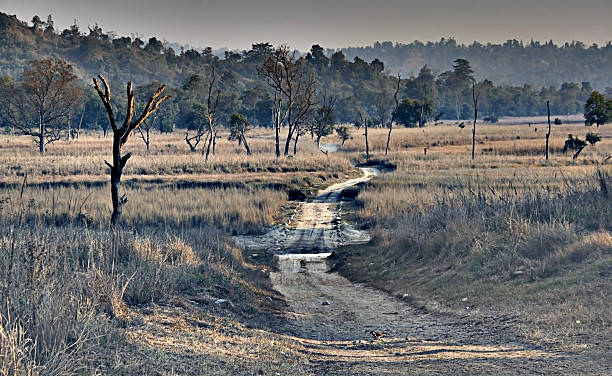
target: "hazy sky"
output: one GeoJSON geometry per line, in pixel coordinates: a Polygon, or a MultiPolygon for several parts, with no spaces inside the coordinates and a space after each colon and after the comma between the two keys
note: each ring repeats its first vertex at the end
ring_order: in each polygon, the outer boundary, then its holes
{"type": "Polygon", "coordinates": [[[314,42],[329,48],[369,45],[376,41],[410,42],[416,40],[438,40],[442,37],[454,37],[460,42],[499,42],[507,39],[538,40],[553,40],[557,43],[574,40],[602,44],[612,39],[612,0],[432,0],[420,1],[398,0],[130,0],[0,0],[0,10],[28,21],[37,13],[44,21],[48,14],[52,14],[57,28],[66,28],[76,18],[83,31],[96,22],[106,31],[114,31],[121,35],[138,34],[146,38],[153,36],[168,40],[200,47],[211,46],[215,48],[246,49],[254,42],[269,41],[274,44],[285,43],[301,50],[307,50],[314,42]]]}

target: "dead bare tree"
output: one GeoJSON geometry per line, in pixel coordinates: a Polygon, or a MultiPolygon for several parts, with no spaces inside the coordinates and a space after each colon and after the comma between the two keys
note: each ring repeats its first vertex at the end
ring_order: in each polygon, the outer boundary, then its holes
{"type": "Polygon", "coordinates": [[[327,92],[325,91],[322,96],[319,107],[317,108],[313,123],[312,124],[312,133],[317,136],[316,141],[317,147],[320,148],[321,138],[328,135],[332,134],[334,130],[333,112],[337,98],[333,96],[327,96],[327,92]]]}
{"type": "Polygon", "coordinates": [[[135,97],[132,82],[128,82],[127,87],[127,106],[125,119],[121,127],[116,123],[114,114],[111,103],[111,92],[109,84],[103,76],[97,75],[104,87],[103,91],[96,77],[93,79],[94,85],[97,92],[103,103],[109,118],[109,122],[113,132],[112,164],[106,161],[104,162],[110,169],[111,176],[110,180],[111,186],[111,194],[113,209],[111,217],[111,227],[115,226],[121,217],[122,207],[127,201],[126,195],[120,196],[119,186],[123,170],[132,153],[122,155],[121,148],[127,141],[132,132],[138,128],[149,116],[158,110],[161,103],[170,98],[168,95],[161,97],[167,86],[165,85],[160,86],[155,93],[151,96],[139,117],[133,121],[134,115],[135,97]]]}
{"type": "Polygon", "coordinates": [[[393,123],[397,115],[397,114],[399,107],[399,103],[398,94],[400,89],[401,77],[401,76],[398,72],[398,77],[396,90],[394,94],[395,108],[392,114],[388,127],[389,128],[385,151],[385,155],[387,155],[390,147],[391,131],[392,133],[393,123]]]}
{"type": "Polygon", "coordinates": [[[248,144],[245,134],[250,129],[250,124],[247,118],[241,114],[236,113],[231,116],[229,124],[230,132],[228,139],[230,141],[238,141],[238,145],[244,145],[247,155],[251,155],[251,150],[248,144]]]}
{"type": "MultiPolygon", "coordinates": [[[[215,68],[212,64],[206,87],[206,106],[203,104],[198,104],[197,107],[198,116],[203,118],[205,122],[200,122],[194,134],[190,134],[188,130],[185,135],[185,140],[192,152],[196,151],[201,141],[204,140],[201,154],[206,156],[206,161],[208,161],[211,150],[214,155],[216,143],[216,115],[220,97],[221,89],[215,89],[217,76],[215,68]]],[[[199,82],[199,76],[192,76],[198,78],[194,81],[199,82]]]]}
{"type": "Polygon", "coordinates": [[[146,119],[141,126],[137,128],[137,130],[146,147],[146,151],[149,152],[150,150],[150,142],[151,144],[150,134],[158,117],[159,113],[160,112],[156,112],[152,119],[149,122],[149,119],[146,119]]]}
{"type": "Polygon", "coordinates": [[[86,108],[85,109],[86,105],[87,104],[83,103],[83,109],[81,112],[80,118],[78,124],[76,128],[73,128],[72,120],[72,116],[73,112],[71,111],[69,115],[67,126],[67,141],[70,142],[70,141],[78,139],[78,138],[81,128],[86,108]]]}
{"type": "Polygon", "coordinates": [[[75,132],[74,136],[76,136],[73,138],[77,139],[79,138],[84,117],[86,109],[86,103],[83,103],[83,108],[77,128],[74,132],[75,132]]]}
{"type": "Polygon", "coordinates": [[[549,159],[549,141],[551,133],[551,129],[550,112],[550,103],[551,102],[547,101],[547,108],[548,126],[548,130],[546,136],[546,143],[545,156],[547,162],[549,159]]]}
{"type": "Polygon", "coordinates": [[[82,95],[82,91],[75,85],[76,76],[71,65],[62,60],[53,61],[49,59],[31,61],[23,74],[21,81],[17,84],[9,82],[1,86],[0,105],[3,109],[0,113],[0,117],[20,134],[34,137],[37,142],[40,154],[45,154],[46,145],[61,139],[64,122],[70,115],[82,95]]]}
{"type": "Polygon", "coordinates": [[[274,103],[274,117],[275,139],[275,154],[278,159],[281,155],[280,150],[280,130],[281,124],[283,120],[281,113],[281,103],[282,103],[280,98],[278,98],[279,94],[278,92],[275,92],[274,103]]]}
{"type": "MultiPolygon", "coordinates": [[[[207,134],[204,121],[205,115],[202,109],[202,121],[198,123],[198,127],[192,136],[188,130],[185,134],[185,140],[189,147],[191,152],[196,152],[199,145],[204,135],[207,134]]],[[[204,143],[208,142],[206,139],[204,143]]],[[[204,107],[203,105],[200,107],[204,107]]]]}
{"type": "Polygon", "coordinates": [[[480,94],[480,92],[476,93],[475,84],[475,80],[473,80],[472,83],[472,95],[474,107],[474,118],[473,122],[472,139],[472,160],[476,159],[475,158],[475,151],[476,131],[476,124],[478,113],[478,102],[480,94]]]}
{"type": "MultiPolygon", "coordinates": [[[[221,91],[218,88],[213,94],[213,91],[216,79],[216,74],[215,69],[213,65],[211,65],[211,72],[209,76],[208,86],[207,101],[207,111],[206,118],[208,122],[209,129],[208,130],[209,134],[207,138],[208,142],[206,149],[205,158],[206,156],[206,162],[208,162],[212,146],[213,155],[214,154],[216,143],[216,116],[217,108],[219,103],[219,99],[221,91]]],[[[202,152],[204,155],[204,148],[202,152]]]]}
{"type": "Polygon", "coordinates": [[[364,127],[365,147],[366,155],[366,159],[369,160],[370,156],[369,146],[368,135],[368,120],[366,116],[365,118],[361,112],[359,112],[359,117],[360,115],[361,122],[364,127]]]}
{"type": "Polygon", "coordinates": [[[372,122],[371,126],[381,125],[379,127],[385,127],[388,123],[388,119],[392,111],[393,103],[393,97],[389,95],[389,90],[387,82],[384,78],[380,78],[378,82],[380,89],[372,98],[372,109],[374,118],[377,122],[372,122]]]}
{"type": "Polygon", "coordinates": [[[289,154],[290,143],[310,109],[315,103],[316,82],[314,76],[307,73],[305,59],[295,57],[295,51],[291,51],[288,46],[282,45],[275,50],[258,69],[259,75],[274,92],[274,116],[276,132],[276,156],[280,157],[280,148],[279,129],[285,121],[288,128],[288,133],[284,149],[284,156],[289,154]]]}

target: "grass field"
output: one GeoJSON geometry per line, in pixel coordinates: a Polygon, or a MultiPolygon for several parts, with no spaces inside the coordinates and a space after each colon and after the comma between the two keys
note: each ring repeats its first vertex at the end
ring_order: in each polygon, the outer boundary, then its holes
{"type": "MultiPolygon", "coordinates": [[[[577,160],[561,152],[564,139],[570,133],[583,138],[588,129],[579,125],[568,125],[554,128],[551,144],[552,155],[547,163],[544,158],[543,125],[522,126],[481,126],[476,159],[471,161],[471,135],[470,130],[447,127],[419,130],[401,130],[396,133],[394,152],[389,158],[397,167],[396,171],[386,173],[362,187],[350,214],[354,222],[373,231],[373,241],[365,247],[345,247],[337,251],[341,273],[359,282],[365,282],[434,311],[444,311],[481,316],[511,317],[524,335],[538,343],[555,342],[576,349],[586,342],[603,343],[611,334],[612,315],[609,310],[612,264],[612,179],[611,175],[612,131],[608,126],[595,130],[602,135],[602,142],[584,150],[577,160]]],[[[602,357],[610,350],[609,346],[596,346],[595,353],[602,357]]],[[[377,133],[373,139],[380,155],[383,135],[377,133]]]]}
{"type": "MultiPolygon", "coordinates": [[[[110,139],[97,134],[85,134],[75,141],[52,144],[44,157],[39,155],[30,138],[0,135],[0,290],[4,298],[0,304],[0,358],[4,359],[0,374],[23,375],[84,374],[96,369],[117,374],[146,373],[155,367],[168,371],[191,357],[165,345],[144,329],[151,319],[146,313],[150,306],[161,312],[177,301],[190,305],[195,296],[207,296],[204,327],[210,339],[203,354],[211,369],[232,363],[240,371],[240,359],[228,354],[241,348],[239,342],[261,347],[278,365],[289,357],[298,363],[304,360],[294,353],[281,355],[284,340],[243,326],[245,316],[265,321],[263,311],[277,296],[270,291],[263,266],[246,263],[227,235],[260,233],[281,219],[290,189],[308,192],[355,174],[353,164],[365,161],[362,130],[351,129],[353,138],[329,156],[319,152],[308,136],[304,136],[297,156],[274,158],[272,131],[255,129],[248,137],[254,156],[249,156],[222,131],[210,162],[188,150],[182,134],[154,135],[150,152],[136,136],[124,148],[132,152],[121,186],[129,201],[124,210],[124,224],[119,231],[109,231],[110,203],[104,159],[110,158],[110,139]],[[144,363],[143,354],[157,358],[156,364],[128,363],[116,356],[124,351],[144,363]],[[232,302],[231,308],[214,304],[219,297],[232,302]]],[[[370,245],[338,250],[343,274],[420,303],[433,310],[466,311],[466,306],[480,315],[509,314],[519,316],[524,332],[536,340],[561,339],[573,347],[584,336],[609,337],[611,319],[609,311],[612,246],[610,221],[611,199],[602,193],[609,183],[612,128],[588,129],[602,134],[601,143],[587,147],[576,161],[561,152],[567,133],[584,137],[587,129],[579,125],[554,126],[551,142],[551,160],[543,161],[545,125],[479,125],[476,160],[470,160],[471,132],[451,125],[418,129],[393,129],[391,152],[385,159],[386,129],[370,129],[370,145],[375,160],[386,160],[398,167],[362,187],[350,217],[361,226],[372,229],[374,238],[370,245]]],[[[249,368],[269,369],[268,358],[259,355],[249,360],[249,368]]],[[[160,335],[170,330],[163,321],[154,323],[160,335]]],[[[175,335],[186,334],[185,324],[176,324],[175,335]]],[[[324,138],[325,143],[341,143],[335,135],[324,138]]]]}

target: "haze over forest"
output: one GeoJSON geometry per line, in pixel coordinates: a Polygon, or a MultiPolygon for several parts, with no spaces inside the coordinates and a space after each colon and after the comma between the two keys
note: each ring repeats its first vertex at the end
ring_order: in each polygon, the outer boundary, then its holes
{"type": "Polygon", "coordinates": [[[557,44],[579,40],[589,46],[593,43],[604,44],[610,40],[612,32],[609,16],[612,12],[612,3],[607,0],[585,0],[580,2],[568,0],[457,0],[453,1],[441,0],[419,1],[385,0],[374,2],[362,0],[269,0],[244,2],[239,0],[177,0],[172,2],[159,0],[108,0],[103,2],[88,0],[1,0],[0,10],[28,21],[35,13],[43,18],[52,13],[59,28],[66,28],[76,19],[83,29],[96,23],[120,35],[136,34],[147,39],[151,36],[193,46],[247,50],[253,42],[266,41],[276,45],[285,43],[305,52],[315,43],[335,49],[344,47],[370,45],[377,41],[408,43],[415,40],[432,41],[453,37],[460,43],[470,44],[474,41],[500,43],[510,39],[522,40],[527,44],[531,39],[543,41],[553,40],[557,44]]]}

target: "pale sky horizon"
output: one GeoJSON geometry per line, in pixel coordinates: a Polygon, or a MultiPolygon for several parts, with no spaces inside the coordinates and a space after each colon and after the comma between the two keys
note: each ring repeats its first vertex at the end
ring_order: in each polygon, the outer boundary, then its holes
{"type": "Polygon", "coordinates": [[[473,41],[499,43],[509,39],[547,41],[552,39],[557,45],[574,40],[590,45],[594,43],[603,45],[612,39],[612,0],[585,0],[579,1],[557,0],[435,0],[419,1],[393,0],[253,0],[249,1],[223,0],[0,0],[0,12],[17,15],[21,20],[29,22],[35,14],[45,21],[48,14],[52,14],[57,29],[65,29],[76,19],[82,31],[87,31],[87,26],[98,23],[105,32],[113,31],[119,35],[139,35],[145,40],[152,36],[172,42],[200,47],[239,49],[249,49],[252,43],[266,41],[276,45],[284,43],[305,52],[313,44],[319,44],[326,48],[337,48],[372,45],[376,40],[409,43],[415,40],[434,41],[453,36],[459,43],[469,44],[473,41]]]}

